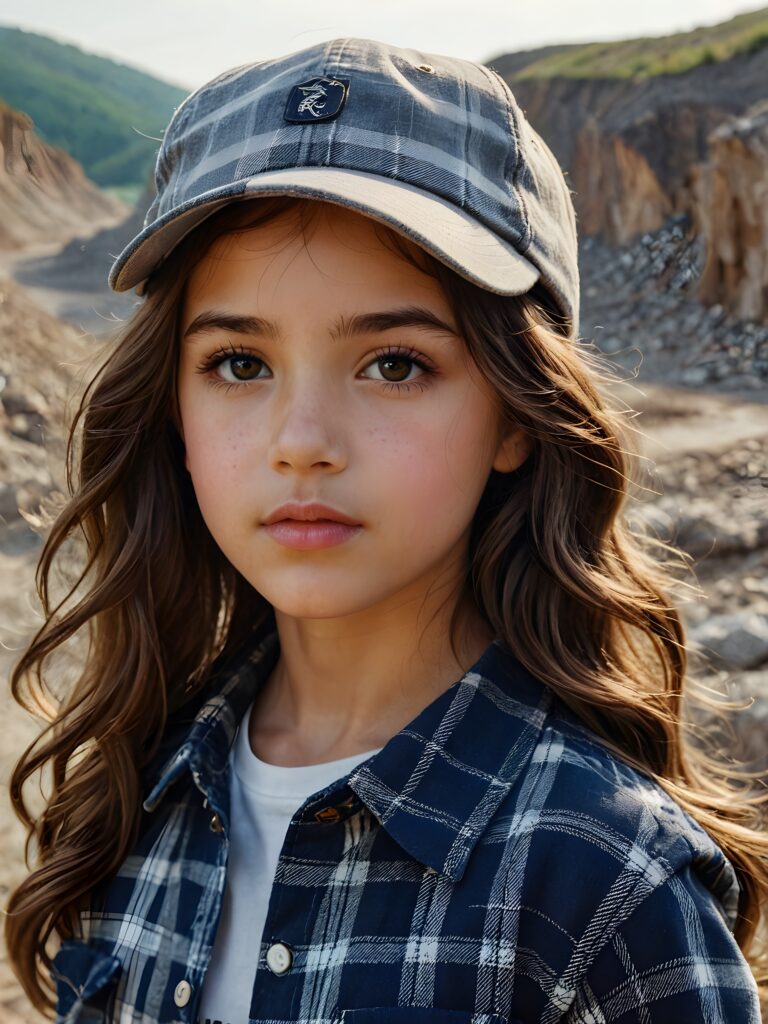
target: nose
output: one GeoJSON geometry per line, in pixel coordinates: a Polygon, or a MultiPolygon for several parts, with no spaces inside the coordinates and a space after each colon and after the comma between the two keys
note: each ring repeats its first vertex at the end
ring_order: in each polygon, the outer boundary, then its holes
{"type": "Polygon", "coordinates": [[[337,400],[332,398],[317,376],[302,381],[296,381],[276,399],[272,410],[273,422],[270,427],[269,462],[276,471],[292,470],[302,472],[318,467],[340,471],[346,464],[346,449],[342,440],[344,415],[337,400]]]}

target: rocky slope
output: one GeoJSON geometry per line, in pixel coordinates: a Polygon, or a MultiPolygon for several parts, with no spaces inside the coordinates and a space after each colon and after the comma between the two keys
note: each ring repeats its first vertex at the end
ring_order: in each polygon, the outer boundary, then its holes
{"type": "Polygon", "coordinates": [[[693,182],[695,227],[707,241],[707,260],[703,269],[699,295],[704,301],[723,304],[741,318],[768,321],[768,97],[747,110],[743,116],[729,119],[712,132],[708,140],[708,159],[694,169],[693,182]]]}
{"type": "Polygon", "coordinates": [[[25,259],[16,271],[15,278],[23,284],[59,290],[66,293],[83,293],[92,294],[106,288],[107,277],[115,257],[143,227],[144,215],[155,194],[153,182],[148,182],[135,207],[122,219],[85,236],[75,236],[65,245],[51,254],[25,259]]]}
{"type": "Polygon", "coordinates": [[[581,238],[579,262],[582,279],[581,337],[621,368],[623,375],[645,382],[664,383],[736,395],[751,401],[768,402],[768,324],[741,319],[721,303],[705,304],[701,299],[701,277],[709,253],[705,238],[699,235],[687,214],[670,217],[659,230],[644,234],[633,243],[617,249],[596,236],[581,238]]]}
{"type": "MultiPolygon", "coordinates": [[[[510,85],[527,117],[549,144],[563,167],[568,170],[571,188],[575,189],[581,232],[599,235],[614,243],[623,243],[643,232],[657,229],[669,215],[693,210],[691,170],[708,158],[710,132],[734,115],[740,115],[768,95],[768,48],[718,63],[701,65],[686,73],[636,79],[511,78],[510,85]]],[[[494,66],[504,66],[499,58],[494,66]]]]}
{"type": "Polygon", "coordinates": [[[33,539],[22,512],[33,510],[43,498],[66,489],[63,471],[64,443],[67,419],[74,411],[73,401],[99,352],[98,344],[71,326],[58,321],[37,307],[20,287],[8,279],[0,278],[0,337],[4,338],[0,358],[0,533],[5,553],[25,552],[33,539]]]}
{"type": "Polygon", "coordinates": [[[39,243],[64,242],[76,234],[88,234],[109,223],[113,223],[128,212],[125,205],[102,191],[87,179],[79,164],[63,151],[43,143],[35,133],[33,123],[27,115],[0,103],[0,250],[22,250],[39,243]]]}
{"type": "Polygon", "coordinates": [[[768,723],[768,405],[648,383],[642,389],[628,383],[611,389],[639,415],[632,422],[639,432],[638,445],[644,470],[629,507],[629,521],[687,553],[694,574],[692,579],[704,592],[681,606],[687,632],[687,644],[693,674],[730,699],[753,701],[752,707],[732,717],[739,743],[734,752],[739,758],[768,769],[765,740],[768,723]]]}
{"type": "Polygon", "coordinates": [[[743,319],[768,320],[768,238],[766,169],[768,158],[768,46],[718,62],[704,63],[684,73],[633,78],[520,77],[526,66],[514,54],[497,58],[492,64],[504,75],[530,121],[546,140],[564,169],[574,197],[580,234],[614,245],[630,245],[642,235],[658,231],[670,217],[688,217],[707,248],[705,272],[701,273],[699,299],[708,304],[719,303],[743,319]]]}

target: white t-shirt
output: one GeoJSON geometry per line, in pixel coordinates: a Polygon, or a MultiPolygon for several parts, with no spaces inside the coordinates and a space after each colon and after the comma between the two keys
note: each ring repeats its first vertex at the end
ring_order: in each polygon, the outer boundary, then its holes
{"type": "Polygon", "coordinates": [[[300,767],[276,766],[263,761],[254,754],[249,741],[250,707],[240,724],[230,755],[230,841],[226,885],[223,899],[222,914],[201,996],[198,1024],[243,1024],[248,1021],[258,952],[263,932],[274,875],[288,826],[293,815],[309,796],[345,776],[359,763],[378,751],[373,750],[330,762],[300,767]]]}

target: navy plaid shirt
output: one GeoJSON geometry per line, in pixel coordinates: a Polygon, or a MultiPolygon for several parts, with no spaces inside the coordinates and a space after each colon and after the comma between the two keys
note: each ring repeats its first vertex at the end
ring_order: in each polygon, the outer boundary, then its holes
{"type": "MultiPolygon", "coordinates": [[[[733,867],[707,833],[648,777],[611,755],[550,689],[527,672],[499,641],[494,641],[472,667],[374,755],[338,781],[309,797],[291,819],[280,855],[261,942],[254,941],[250,1024],[550,1024],[761,1024],[756,983],[732,935],[739,890],[733,867]]],[[[114,876],[98,885],[82,918],[80,935],[62,943],[52,965],[58,993],[57,1023],[112,1022],[123,1024],[197,1024],[201,987],[214,942],[227,876],[230,750],[241,718],[280,654],[273,623],[269,623],[168,722],[161,751],[147,770],[143,820],[137,844],[114,876]]]]}

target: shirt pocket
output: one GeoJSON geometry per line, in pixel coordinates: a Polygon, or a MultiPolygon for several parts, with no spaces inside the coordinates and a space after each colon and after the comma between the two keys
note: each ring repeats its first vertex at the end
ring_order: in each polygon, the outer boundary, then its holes
{"type": "Polygon", "coordinates": [[[56,1024],[101,1024],[108,1020],[108,1013],[121,967],[120,960],[81,940],[65,939],[51,962],[51,978],[55,982],[57,991],[56,1024]]]}
{"type": "Polygon", "coordinates": [[[434,1008],[399,1008],[378,1007],[374,1008],[362,1008],[342,1011],[340,1024],[521,1024],[521,1022],[497,1014],[475,1013],[471,1011],[457,1011],[434,1008]]]}

